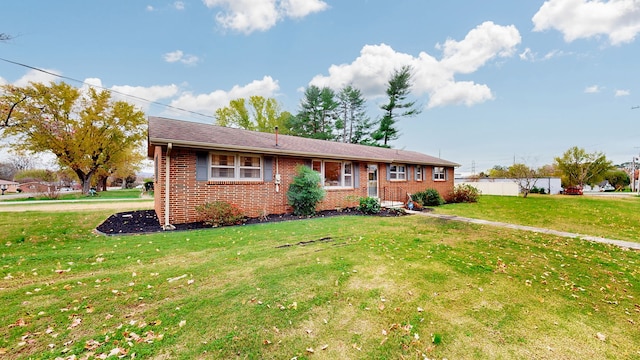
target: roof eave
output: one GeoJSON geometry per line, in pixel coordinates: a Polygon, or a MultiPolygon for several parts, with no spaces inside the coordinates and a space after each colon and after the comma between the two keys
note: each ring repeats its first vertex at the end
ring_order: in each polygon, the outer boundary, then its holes
{"type": "MultiPolygon", "coordinates": [[[[407,163],[407,160],[399,160],[392,158],[377,158],[353,156],[335,155],[323,153],[316,153],[312,152],[278,149],[276,144],[273,148],[256,147],[232,145],[220,145],[202,142],[182,141],[176,141],[171,139],[159,138],[153,138],[149,137],[149,145],[165,145],[172,143],[174,147],[181,147],[195,149],[229,151],[229,150],[241,152],[265,154],[270,155],[283,155],[301,157],[305,157],[329,159],[360,161],[373,161],[385,163],[407,163]]],[[[416,164],[450,166],[459,168],[459,164],[446,161],[440,162],[415,162],[416,164]]]]}

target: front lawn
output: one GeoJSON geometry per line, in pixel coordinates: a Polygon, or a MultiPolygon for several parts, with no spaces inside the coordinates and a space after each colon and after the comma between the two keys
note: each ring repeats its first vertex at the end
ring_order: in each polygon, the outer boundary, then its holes
{"type": "Polygon", "coordinates": [[[521,358],[554,359],[616,359],[640,357],[639,253],[601,244],[417,216],[390,218],[351,216],[192,231],[117,237],[95,236],[91,230],[110,215],[110,211],[0,214],[0,232],[4,233],[0,261],[0,354],[7,359],[103,358],[110,354],[130,358],[185,359],[203,358],[236,359],[504,359],[521,358]]]}
{"type": "Polygon", "coordinates": [[[622,197],[618,198],[587,196],[530,195],[527,197],[481,196],[480,202],[472,204],[450,204],[435,208],[436,213],[445,214],[454,214],[459,216],[547,228],[587,235],[638,242],[640,238],[640,197],[622,197]]]}

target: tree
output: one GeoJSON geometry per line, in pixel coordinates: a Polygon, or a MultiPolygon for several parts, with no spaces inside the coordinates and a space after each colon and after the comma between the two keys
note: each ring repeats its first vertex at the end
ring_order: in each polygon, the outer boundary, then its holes
{"type": "Polygon", "coordinates": [[[620,191],[625,187],[630,185],[631,181],[629,174],[625,171],[620,169],[611,169],[604,174],[604,179],[608,181],[613,187],[615,187],[616,191],[620,191]]]}
{"type": "Polygon", "coordinates": [[[336,138],[335,129],[336,110],[338,103],[335,99],[335,92],[328,87],[320,88],[314,85],[310,85],[305,91],[304,97],[301,101],[300,106],[300,110],[295,117],[291,118],[289,124],[289,129],[291,134],[304,137],[327,140],[333,140],[336,138]]]}
{"type": "Polygon", "coordinates": [[[507,173],[508,178],[513,179],[517,183],[524,198],[526,198],[531,191],[534,187],[540,176],[539,172],[522,163],[516,163],[508,168],[507,173]]]}
{"type": "Polygon", "coordinates": [[[41,83],[32,83],[24,88],[7,85],[3,86],[4,93],[0,98],[0,112],[5,126],[4,133],[18,138],[16,149],[37,152],[50,152],[55,155],[60,166],[73,170],[82,184],[83,192],[88,193],[94,176],[100,167],[109,167],[122,151],[140,147],[146,135],[145,119],[143,113],[124,101],[112,101],[110,92],[104,90],[99,92],[94,88],[89,88],[85,93],[63,82],[57,83],[52,82],[48,86],[41,83]]]}
{"type": "Polygon", "coordinates": [[[233,127],[256,131],[273,133],[278,126],[280,133],[288,133],[287,122],[292,115],[288,112],[282,111],[279,103],[273,98],[265,98],[261,96],[251,96],[248,101],[243,98],[232,100],[227,107],[217,109],[215,113],[216,120],[216,124],[220,126],[233,127]]]}
{"type": "Polygon", "coordinates": [[[8,180],[10,181],[14,179],[15,174],[19,171],[12,163],[8,162],[3,162],[1,163],[0,164],[0,179],[4,180],[8,180]]]}
{"type": "Polygon", "coordinates": [[[338,101],[338,119],[336,122],[336,128],[342,129],[342,134],[338,137],[338,141],[347,143],[364,144],[368,144],[372,143],[370,135],[373,124],[370,119],[366,114],[365,109],[366,102],[360,90],[349,85],[341,90],[337,95],[338,101]]]}
{"type": "Polygon", "coordinates": [[[399,137],[396,125],[399,118],[404,117],[410,117],[418,115],[421,111],[415,107],[415,101],[406,101],[412,85],[412,66],[406,66],[396,69],[388,82],[386,93],[388,97],[388,103],[381,106],[384,113],[377,130],[372,137],[378,141],[382,140],[383,147],[388,147],[388,141],[395,140],[399,137]]]}
{"type": "Polygon", "coordinates": [[[596,184],[602,180],[606,172],[612,168],[612,164],[602,152],[587,153],[584,149],[574,146],[566,151],[562,157],[555,157],[555,163],[558,169],[562,174],[563,187],[572,187],[577,186],[582,187],[586,184],[591,186],[596,184]]]}

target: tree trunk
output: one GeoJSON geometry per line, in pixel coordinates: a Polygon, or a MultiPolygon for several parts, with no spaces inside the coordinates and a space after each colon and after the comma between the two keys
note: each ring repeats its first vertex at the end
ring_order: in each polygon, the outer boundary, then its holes
{"type": "Polygon", "coordinates": [[[82,170],[75,170],[75,172],[79,179],[81,183],[82,187],[82,193],[85,195],[89,194],[91,187],[91,183],[94,173],[94,171],[85,174],[82,170]]]}

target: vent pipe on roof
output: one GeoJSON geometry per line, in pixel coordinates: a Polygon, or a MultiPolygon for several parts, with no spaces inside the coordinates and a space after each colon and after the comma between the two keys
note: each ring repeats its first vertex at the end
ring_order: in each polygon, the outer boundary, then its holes
{"type": "Polygon", "coordinates": [[[277,148],[278,144],[278,126],[275,126],[275,145],[277,148]]]}

